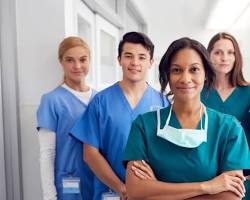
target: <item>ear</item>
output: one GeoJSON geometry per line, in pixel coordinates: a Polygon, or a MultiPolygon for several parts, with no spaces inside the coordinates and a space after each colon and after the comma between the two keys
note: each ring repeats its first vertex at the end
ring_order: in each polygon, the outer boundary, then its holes
{"type": "Polygon", "coordinates": [[[150,70],[152,66],[154,62],[154,61],[153,57],[150,61],[150,65],[149,68],[150,70]]]}
{"type": "Polygon", "coordinates": [[[117,56],[117,60],[118,60],[120,67],[121,65],[121,57],[119,56],[117,56]]]}

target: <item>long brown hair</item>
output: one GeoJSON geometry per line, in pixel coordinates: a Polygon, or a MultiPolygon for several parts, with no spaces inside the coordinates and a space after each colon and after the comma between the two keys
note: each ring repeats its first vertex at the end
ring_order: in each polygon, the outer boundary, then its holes
{"type": "Polygon", "coordinates": [[[232,70],[230,73],[229,79],[230,83],[233,87],[238,86],[244,86],[249,85],[249,82],[246,81],[243,75],[242,69],[243,65],[243,61],[241,52],[237,41],[235,38],[235,37],[228,33],[224,32],[220,32],[213,36],[208,45],[207,49],[209,53],[210,54],[214,47],[214,45],[218,40],[222,39],[226,39],[231,41],[234,47],[235,55],[235,62],[232,70]]]}

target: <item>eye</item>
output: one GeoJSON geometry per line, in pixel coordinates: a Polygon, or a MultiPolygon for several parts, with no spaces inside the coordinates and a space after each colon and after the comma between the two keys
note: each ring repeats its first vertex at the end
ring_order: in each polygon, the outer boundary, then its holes
{"type": "Polygon", "coordinates": [[[197,73],[200,72],[200,68],[196,66],[192,66],[194,67],[191,67],[190,71],[193,73],[197,73]]]}
{"type": "Polygon", "coordinates": [[[235,52],[233,51],[229,51],[228,54],[231,55],[235,55],[235,52]]]}
{"type": "Polygon", "coordinates": [[[145,60],[147,58],[144,56],[140,56],[139,59],[141,60],[145,60]]]}
{"type": "Polygon", "coordinates": [[[216,55],[220,55],[222,53],[219,51],[214,51],[214,53],[212,54],[216,55]]]}
{"type": "Polygon", "coordinates": [[[174,74],[177,74],[181,72],[181,69],[177,67],[174,66],[173,68],[172,66],[170,72],[174,74]]]}
{"type": "Polygon", "coordinates": [[[66,60],[65,61],[69,63],[72,63],[74,61],[73,58],[68,57],[64,59],[66,60]]]}
{"type": "Polygon", "coordinates": [[[127,54],[123,56],[126,58],[132,58],[132,55],[129,55],[127,54]]]}
{"type": "Polygon", "coordinates": [[[88,60],[85,58],[84,58],[80,59],[81,64],[82,63],[84,63],[88,60]]]}

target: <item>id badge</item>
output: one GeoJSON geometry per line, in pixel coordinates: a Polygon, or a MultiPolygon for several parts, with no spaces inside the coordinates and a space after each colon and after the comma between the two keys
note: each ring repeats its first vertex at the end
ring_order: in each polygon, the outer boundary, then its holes
{"type": "Polygon", "coordinates": [[[62,179],[63,189],[63,193],[68,194],[79,194],[80,192],[80,178],[76,177],[66,177],[62,179]]]}
{"type": "Polygon", "coordinates": [[[119,195],[113,192],[105,192],[107,193],[103,193],[102,196],[102,200],[120,200],[121,199],[119,195]]]}

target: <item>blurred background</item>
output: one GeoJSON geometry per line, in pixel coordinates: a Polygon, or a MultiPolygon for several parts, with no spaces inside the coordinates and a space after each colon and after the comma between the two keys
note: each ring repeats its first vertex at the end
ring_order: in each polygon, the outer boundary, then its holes
{"type": "Polygon", "coordinates": [[[147,77],[149,83],[159,90],[158,77],[158,63],[166,49],[173,40],[187,36],[202,42],[205,46],[213,35],[220,31],[226,31],[234,35],[238,41],[243,55],[245,77],[250,81],[250,0],[139,0],[18,0],[0,0],[0,34],[0,135],[0,200],[41,200],[38,142],[36,136],[36,110],[42,94],[51,90],[60,84],[62,80],[62,71],[57,58],[58,44],[65,36],[78,35],[88,42],[92,50],[91,55],[91,70],[87,80],[93,88],[100,90],[112,84],[121,78],[121,72],[116,59],[119,40],[124,33],[130,31],[141,31],[149,35],[155,45],[155,61],[152,68],[147,77]]]}

